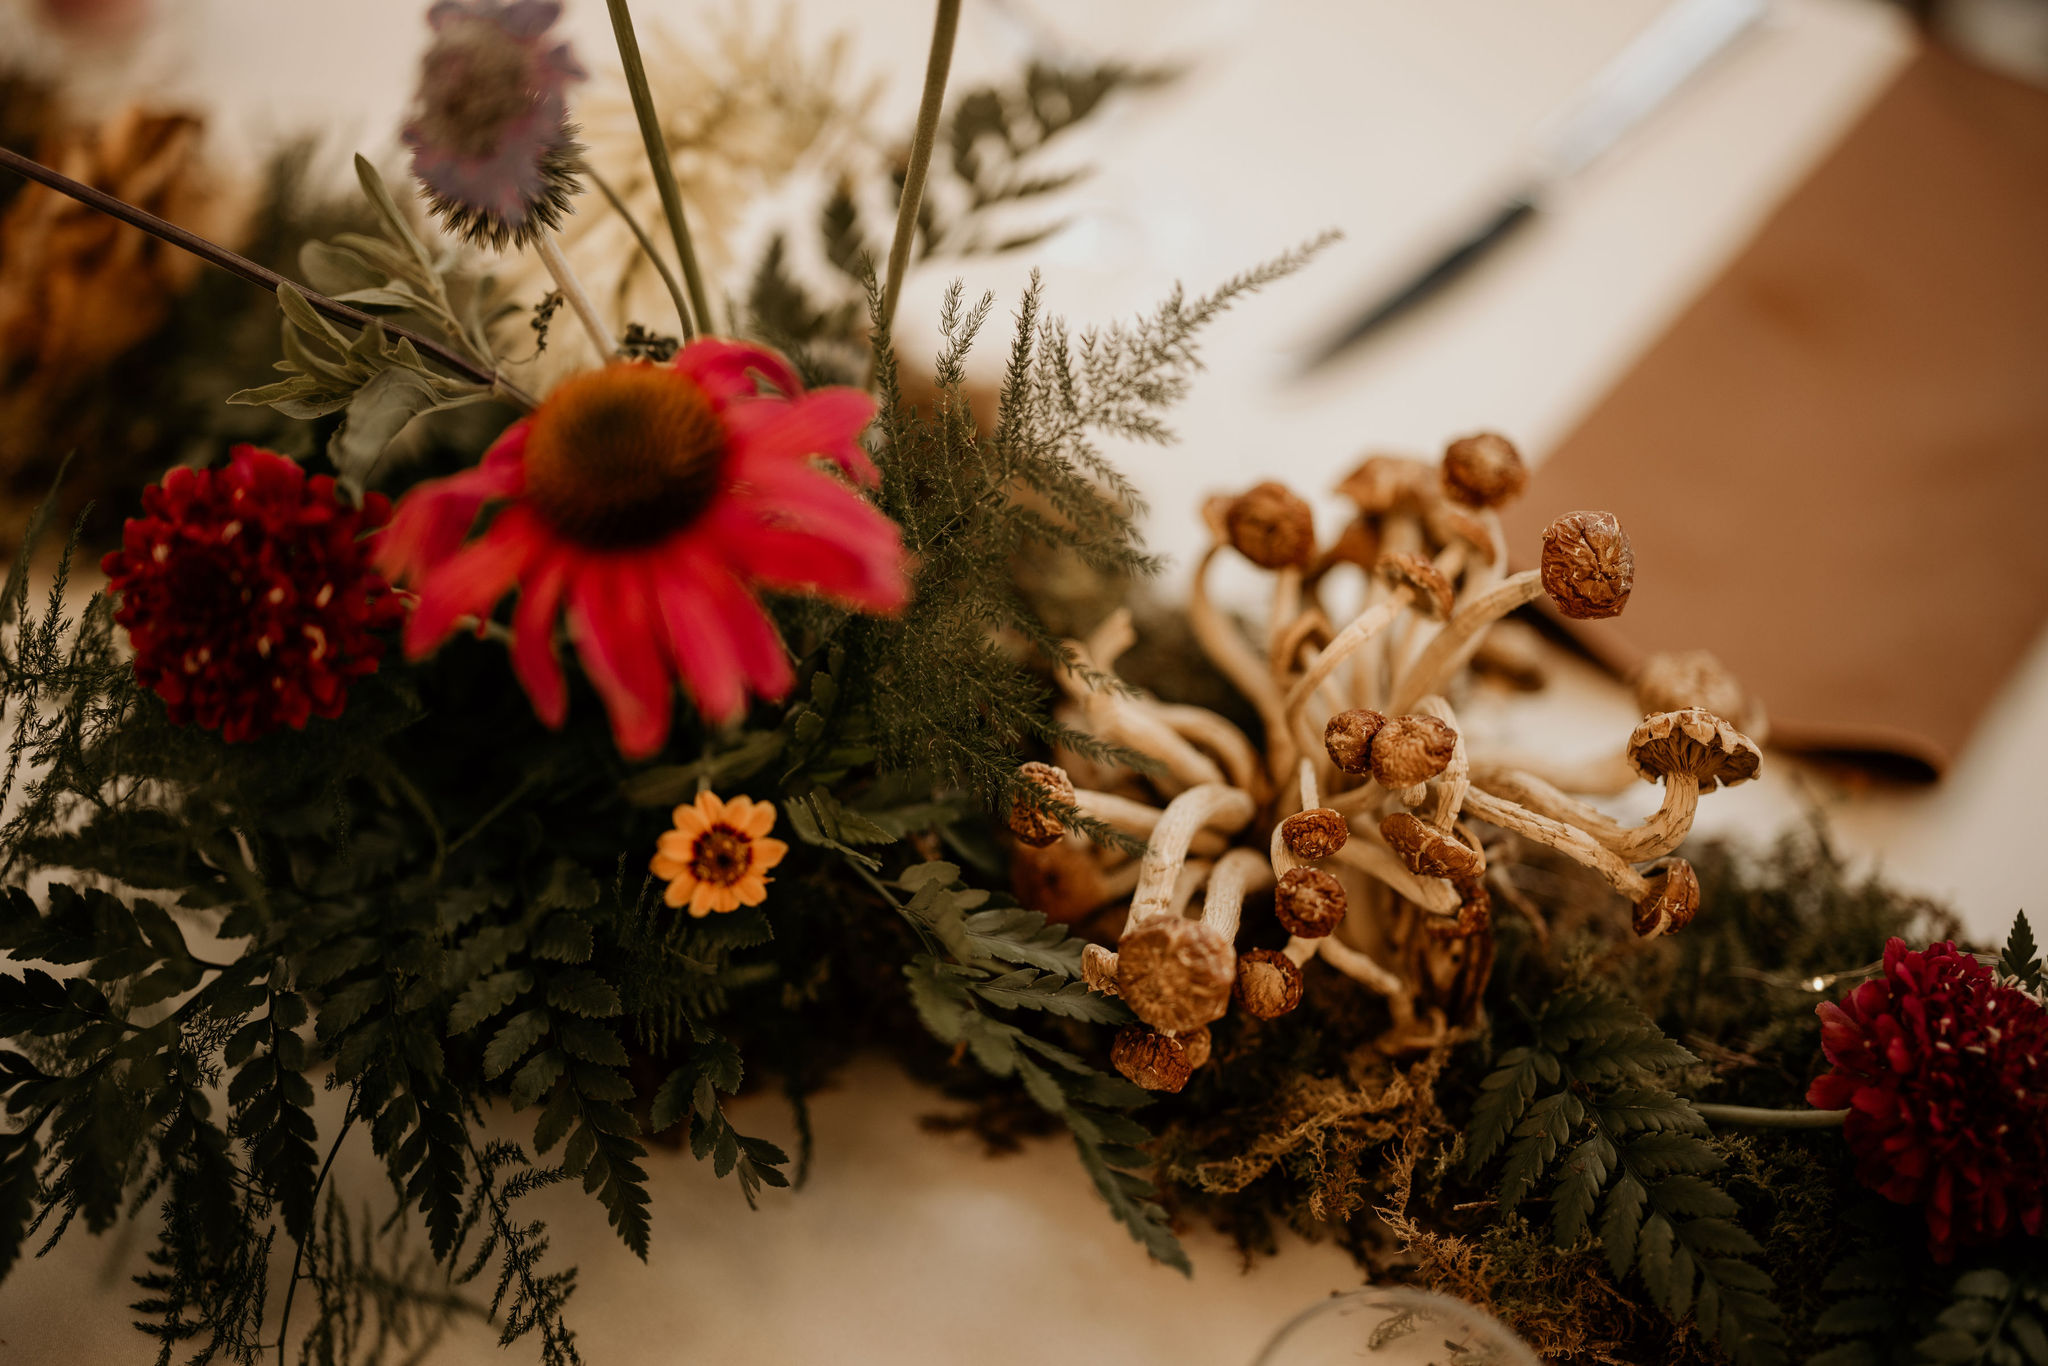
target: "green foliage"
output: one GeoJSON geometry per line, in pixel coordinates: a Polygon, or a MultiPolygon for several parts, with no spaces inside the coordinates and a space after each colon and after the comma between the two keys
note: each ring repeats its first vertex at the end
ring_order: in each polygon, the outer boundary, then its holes
{"type": "Polygon", "coordinates": [[[2043,963],[2030,923],[2023,911],[2018,913],[2000,958],[1999,971],[2025,989],[2040,991],[2044,985],[2043,963]]]}
{"type": "MultiPolygon", "coordinates": [[[[491,387],[453,379],[427,366],[409,340],[391,338],[380,325],[368,326],[351,338],[315,311],[299,289],[280,285],[283,358],[275,364],[288,378],[229,395],[229,404],[269,405],[288,416],[307,420],[343,412],[344,418],[327,451],[343,483],[360,490],[370,479],[388,444],[414,417],[479,402],[492,396],[491,387]]],[[[489,325],[511,307],[494,299],[487,285],[463,291],[450,277],[458,258],[453,248],[436,257],[412,230],[375,168],[358,154],[354,162],[365,197],[376,216],[379,234],[341,233],[330,242],[306,244],[301,265],[316,286],[331,287],[340,301],[421,321],[452,346],[487,371],[497,368],[489,339],[489,325]]]]}
{"type": "Polygon", "coordinates": [[[1482,1084],[1467,1138],[1467,1168],[1475,1172],[1504,1152],[1497,1200],[1507,1215],[1547,1181],[1552,1242],[1564,1249],[1596,1236],[1617,1279],[1633,1274],[1675,1322],[1690,1317],[1736,1363],[1783,1363],[1785,1333],[1770,1297],[1772,1278],[1751,1260],[1763,1247],[1737,1222],[1738,1206],[1710,1177],[1726,1166],[1697,1111],[1668,1087],[1669,1074],[1699,1061],[1612,989],[1590,984],[1551,995],[1530,1022],[1531,1042],[1503,1052],[1482,1084]]]}
{"type": "Polygon", "coordinates": [[[1810,1357],[1807,1366],[2043,1366],[2048,1363],[2048,1255],[2036,1240],[2014,1246],[2003,1260],[1930,1275],[1907,1250],[1913,1241],[1878,1237],[1861,1240],[1831,1269],[1824,1286],[1836,1298],[1815,1324],[1820,1336],[1841,1340],[1810,1357]]]}

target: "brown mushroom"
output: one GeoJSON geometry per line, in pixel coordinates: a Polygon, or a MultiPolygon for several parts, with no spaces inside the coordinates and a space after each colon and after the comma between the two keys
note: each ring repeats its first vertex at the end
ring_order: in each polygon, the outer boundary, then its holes
{"type": "Polygon", "coordinates": [[[1478,935],[1490,927],[1492,915],[1491,895],[1480,878],[1453,878],[1453,885],[1459,895],[1459,909],[1455,920],[1432,919],[1427,926],[1431,935],[1439,939],[1464,939],[1478,935]]]}
{"type": "Polygon", "coordinates": [[[1445,493],[1454,500],[1474,508],[1496,508],[1518,496],[1527,485],[1528,470],[1517,448],[1507,438],[1488,431],[1450,442],[1443,457],[1441,479],[1445,493]]]}
{"type": "Polygon", "coordinates": [[[1642,938],[1649,939],[1684,928],[1695,916],[1700,906],[1701,890],[1697,875],[1691,864],[1684,859],[1672,858],[1663,861],[1644,873],[1651,890],[1637,902],[1632,921],[1634,932],[1642,938]]]}
{"type": "Polygon", "coordinates": [[[1018,783],[1009,813],[1009,829],[1022,844],[1035,848],[1043,848],[1058,842],[1066,832],[1063,821],[1055,806],[1071,807],[1075,800],[1075,786],[1064,769],[1041,762],[1027,762],[1018,769],[1018,783]]]}
{"type": "Polygon", "coordinates": [[[1223,1015],[1235,976],[1236,956],[1230,940],[1202,922],[1181,917],[1154,918],[1125,933],[1118,943],[1116,975],[1118,994],[1140,1018],[1159,1029],[1176,1032],[1196,1028],[1223,1015]]]}
{"type": "Polygon", "coordinates": [[[1267,481],[1230,501],[1222,515],[1230,544],[1253,563],[1270,570],[1307,567],[1314,558],[1316,546],[1313,513],[1307,502],[1280,483],[1267,481]]]}
{"type": "Polygon", "coordinates": [[[1544,589],[1562,614],[1571,619],[1600,619],[1620,615],[1632,591],[1634,568],[1632,548],[1616,517],[1605,511],[1577,511],[1554,520],[1544,533],[1540,571],[1544,589]]]}
{"type": "Polygon", "coordinates": [[[1432,562],[1419,556],[1395,551],[1382,553],[1374,566],[1374,573],[1395,589],[1408,588],[1419,611],[1425,616],[1436,619],[1448,618],[1452,610],[1455,595],[1451,584],[1432,562]]]}
{"type": "Polygon", "coordinates": [[[1404,457],[1376,455],[1367,458],[1335,486],[1335,491],[1353,502],[1365,517],[1376,517],[1414,506],[1419,496],[1433,481],[1435,471],[1428,463],[1404,457]]]}
{"type": "Polygon", "coordinates": [[[1397,812],[1385,818],[1380,825],[1380,834],[1408,868],[1419,876],[1458,879],[1476,878],[1484,871],[1484,859],[1477,848],[1407,812],[1397,812]]]}
{"type": "Polygon", "coordinates": [[[1297,858],[1311,861],[1330,857],[1344,846],[1350,835],[1348,823],[1341,813],[1326,807],[1317,807],[1290,815],[1281,822],[1281,837],[1288,850],[1297,858]]]}
{"type": "Polygon", "coordinates": [[[1476,648],[1482,633],[1496,621],[1547,593],[1560,613],[1574,619],[1608,618],[1622,612],[1633,584],[1633,556],[1626,535],[1611,513],[1574,511],[1552,522],[1542,537],[1541,568],[1516,574],[1465,601],[1423,650],[1396,686],[1390,711],[1407,711],[1422,697],[1439,691],[1476,648]]]}
{"type": "Polygon", "coordinates": [[[1357,708],[1333,715],[1326,724],[1324,738],[1325,749],[1333,763],[1343,772],[1355,775],[1365,775],[1371,771],[1371,750],[1374,738],[1387,721],[1386,715],[1369,708],[1357,708]]]}
{"type": "Polygon", "coordinates": [[[1395,716],[1377,731],[1371,746],[1370,765],[1373,776],[1383,787],[1398,791],[1425,782],[1443,772],[1456,751],[1458,734],[1450,725],[1435,717],[1424,715],[1395,716]]]}
{"type": "Polygon", "coordinates": [[[1013,893],[1021,904],[1043,914],[1054,923],[1069,923],[1134,891],[1138,879],[1139,863],[1131,858],[1113,868],[1105,867],[1100,852],[1076,839],[1064,839],[1042,848],[1021,844],[1012,853],[1010,868],[1013,893]]]}
{"type": "Polygon", "coordinates": [[[1176,1093],[1186,1085],[1194,1070],[1207,1061],[1210,1053],[1210,1039],[1207,1029],[1198,1029],[1181,1036],[1153,1030],[1133,1023],[1120,1030],[1112,1046],[1111,1062],[1121,1074],[1144,1089],[1176,1093]]]}
{"type": "Polygon", "coordinates": [[[1293,935],[1311,939],[1327,936],[1343,921],[1348,901],[1342,883],[1332,874],[1321,869],[1303,866],[1290,869],[1279,878],[1275,896],[1276,919],[1293,935]]]}
{"type": "Polygon", "coordinates": [[[1303,991],[1303,975],[1301,967],[1283,951],[1256,947],[1240,956],[1233,996],[1240,1007],[1257,1018],[1270,1020],[1291,1012],[1299,1005],[1303,991]]]}
{"type": "Polygon", "coordinates": [[[1697,708],[1709,711],[1730,721],[1760,743],[1765,737],[1766,722],[1763,710],[1746,692],[1739,681],[1712,653],[1703,650],[1652,654],[1644,659],[1631,678],[1637,703],[1644,715],[1697,708]]]}

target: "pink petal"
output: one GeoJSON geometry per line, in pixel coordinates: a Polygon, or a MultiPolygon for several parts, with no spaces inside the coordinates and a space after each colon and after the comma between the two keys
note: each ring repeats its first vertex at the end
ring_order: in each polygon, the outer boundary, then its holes
{"type": "Polygon", "coordinates": [[[720,535],[728,562],[757,584],[781,591],[811,593],[872,612],[894,612],[909,600],[909,583],[899,548],[880,554],[800,530],[758,523],[736,533],[720,535]]]}
{"type": "Polygon", "coordinates": [[[523,508],[512,508],[499,517],[487,533],[426,574],[419,585],[417,603],[404,628],[403,641],[407,656],[417,659],[432,651],[453,631],[458,620],[468,615],[486,619],[544,543],[545,534],[537,520],[523,508]]]}
{"type": "Polygon", "coordinates": [[[720,624],[736,655],[740,667],[755,694],[770,701],[784,696],[794,682],[794,675],[783,644],[761,606],[739,581],[723,571],[708,572],[698,584],[707,609],[720,624]]]}
{"type": "Polygon", "coordinates": [[[672,362],[675,369],[698,384],[721,407],[758,394],[758,387],[749,372],[756,372],[785,395],[796,397],[804,392],[800,378],[780,355],[760,347],[719,337],[704,337],[681,348],[672,362]]]}
{"type": "Polygon", "coordinates": [[[760,400],[735,404],[723,415],[732,448],[743,458],[778,458],[799,461],[815,455],[827,456],[853,480],[867,487],[879,486],[880,475],[858,440],[874,416],[875,402],[866,392],[846,387],[831,387],[788,401],[760,400]]]}
{"type": "Polygon", "coordinates": [[[389,523],[375,538],[375,563],[392,581],[419,578],[451,557],[468,535],[485,502],[517,496],[524,486],[523,456],[530,423],[523,421],[513,424],[486,453],[479,465],[451,476],[418,484],[399,501],[389,523]]]}
{"type": "Polygon", "coordinates": [[[658,599],[674,662],[701,715],[719,723],[737,718],[745,705],[744,676],[734,642],[703,583],[715,576],[725,576],[726,570],[705,561],[700,552],[687,542],[674,552],[658,584],[658,599]]]}
{"type": "Polygon", "coordinates": [[[513,619],[514,639],[511,652],[512,664],[540,719],[551,728],[560,728],[566,718],[567,690],[555,642],[555,623],[574,558],[570,555],[543,551],[525,575],[513,619]]]}
{"type": "Polygon", "coordinates": [[[650,599],[657,571],[645,553],[591,557],[570,590],[570,617],[579,657],[607,705],[617,746],[627,758],[645,758],[659,751],[666,741],[671,724],[672,690],[662,654],[663,636],[650,599]]]}

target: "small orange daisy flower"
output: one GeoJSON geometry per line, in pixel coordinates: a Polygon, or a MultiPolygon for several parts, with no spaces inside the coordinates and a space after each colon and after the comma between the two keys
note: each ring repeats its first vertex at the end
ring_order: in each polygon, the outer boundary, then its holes
{"type": "Polygon", "coordinates": [[[674,828],[662,834],[650,866],[654,874],[668,882],[664,900],[672,909],[687,906],[693,918],[759,904],[766,899],[767,872],[780,863],[789,850],[785,842],[767,837],[776,820],[775,806],[739,795],[727,801],[706,790],[693,802],[673,809],[674,828]]]}

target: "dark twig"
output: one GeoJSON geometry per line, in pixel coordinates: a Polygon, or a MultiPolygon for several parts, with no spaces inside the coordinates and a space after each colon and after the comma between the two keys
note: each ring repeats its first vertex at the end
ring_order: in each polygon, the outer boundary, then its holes
{"type": "Polygon", "coordinates": [[[69,177],[9,149],[0,146],[0,166],[150,234],[273,293],[287,283],[300,292],[314,309],[332,320],[361,330],[375,323],[462,377],[495,390],[510,401],[532,408],[536,401],[494,372],[480,366],[444,344],[313,291],[241,255],[103,191],[69,177]]]}

